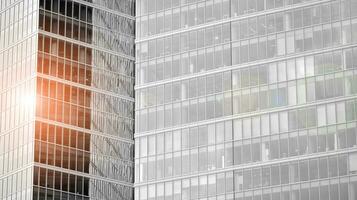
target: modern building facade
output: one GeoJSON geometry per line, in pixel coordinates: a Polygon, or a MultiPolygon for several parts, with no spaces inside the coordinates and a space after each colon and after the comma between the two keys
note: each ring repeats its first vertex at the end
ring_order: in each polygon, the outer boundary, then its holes
{"type": "Polygon", "coordinates": [[[136,5],[136,90],[135,177],[135,199],[145,200],[162,199],[225,199],[248,200],[357,200],[357,35],[357,0],[209,0],[205,1],[165,0],[137,0],[136,5]]]}
{"type": "Polygon", "coordinates": [[[134,1],[130,0],[110,1],[94,0],[0,0],[0,122],[0,199],[62,199],[101,199],[133,199],[134,153],[134,62],[134,36],[135,32],[134,1]]]}

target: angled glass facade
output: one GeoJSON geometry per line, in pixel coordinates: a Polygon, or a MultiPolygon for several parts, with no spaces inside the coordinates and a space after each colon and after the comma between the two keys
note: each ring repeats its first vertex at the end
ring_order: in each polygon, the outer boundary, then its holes
{"type": "Polygon", "coordinates": [[[225,199],[248,200],[353,200],[357,198],[357,67],[357,0],[209,0],[205,1],[165,0],[137,0],[136,5],[136,37],[135,174],[135,199],[145,200],[162,199],[225,199]]]}
{"type": "Polygon", "coordinates": [[[59,199],[63,200],[86,199],[133,199],[134,153],[133,133],[134,129],[134,36],[135,32],[134,2],[130,0],[113,1],[41,0],[29,0],[23,1],[5,0],[0,2],[0,98],[1,102],[0,129],[0,199],[59,199]]]}
{"type": "Polygon", "coordinates": [[[14,1],[6,0],[0,1],[0,114],[0,199],[32,199],[33,164],[35,116],[36,72],[37,43],[38,5],[35,1],[21,0],[14,1]]]}

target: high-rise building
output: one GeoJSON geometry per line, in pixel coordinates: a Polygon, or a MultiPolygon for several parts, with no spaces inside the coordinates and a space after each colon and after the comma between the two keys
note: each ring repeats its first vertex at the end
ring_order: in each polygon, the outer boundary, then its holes
{"type": "Polygon", "coordinates": [[[47,199],[62,200],[106,199],[133,199],[134,150],[134,66],[135,2],[130,0],[0,0],[0,157],[0,199],[42,200],[47,199]]]}
{"type": "Polygon", "coordinates": [[[165,199],[210,199],[263,200],[357,200],[357,33],[357,0],[145,0],[136,0],[136,90],[135,177],[135,199],[142,200],[165,199]]]}

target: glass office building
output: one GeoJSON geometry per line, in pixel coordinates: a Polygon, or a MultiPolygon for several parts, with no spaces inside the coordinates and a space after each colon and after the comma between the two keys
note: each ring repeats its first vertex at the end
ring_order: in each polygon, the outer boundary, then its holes
{"type": "Polygon", "coordinates": [[[0,163],[0,199],[19,199],[40,200],[44,199],[67,200],[104,199],[133,199],[134,153],[134,62],[135,6],[133,0],[8,0],[0,0],[0,163]]]}
{"type": "Polygon", "coordinates": [[[21,0],[16,1],[0,0],[0,114],[0,199],[31,199],[32,195],[34,139],[35,96],[36,88],[36,61],[37,33],[38,5],[35,1],[21,0]]]}
{"type": "Polygon", "coordinates": [[[206,199],[269,200],[357,200],[357,0],[144,0],[137,0],[136,5],[136,110],[135,157],[135,199],[143,200],[164,199],[206,199]]]}

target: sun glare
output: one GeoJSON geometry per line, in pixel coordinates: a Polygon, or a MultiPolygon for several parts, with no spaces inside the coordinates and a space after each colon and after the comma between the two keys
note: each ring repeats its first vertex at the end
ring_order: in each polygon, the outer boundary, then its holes
{"type": "Polygon", "coordinates": [[[35,98],[36,98],[34,94],[26,94],[22,95],[22,96],[20,100],[22,105],[27,107],[32,106],[34,106],[35,102],[35,98]]]}

